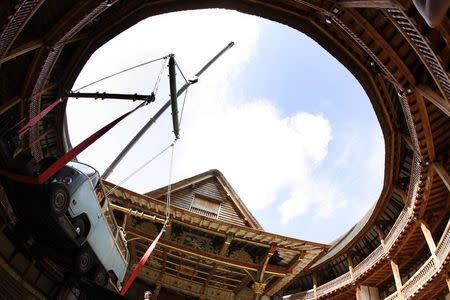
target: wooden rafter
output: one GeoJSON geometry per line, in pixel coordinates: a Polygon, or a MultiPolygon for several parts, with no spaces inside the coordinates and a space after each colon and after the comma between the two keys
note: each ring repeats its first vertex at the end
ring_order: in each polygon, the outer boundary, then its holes
{"type": "Polygon", "coordinates": [[[418,85],[417,87],[416,85],[416,90],[426,99],[432,103],[449,117],[450,117],[450,103],[429,87],[425,85],[418,85]]]}
{"type": "Polygon", "coordinates": [[[421,123],[424,133],[425,142],[426,142],[427,155],[426,155],[430,161],[434,161],[435,159],[435,152],[433,140],[433,136],[430,122],[428,113],[424,99],[421,93],[416,92],[415,95],[420,115],[421,123]]]}
{"type": "Polygon", "coordinates": [[[268,262],[275,252],[277,248],[277,245],[274,243],[272,243],[270,248],[266,256],[265,257],[261,266],[258,270],[257,274],[257,278],[258,282],[263,282],[265,271],[268,265],[268,262]]]}
{"type": "Polygon", "coordinates": [[[18,2],[15,7],[16,10],[13,15],[11,15],[7,25],[4,27],[2,32],[0,32],[0,58],[3,58],[14,42],[22,31],[25,26],[39,8],[46,0],[34,0],[30,1],[26,0],[22,0],[19,4],[18,2]]]}
{"type": "MultiPolygon", "coordinates": [[[[240,262],[236,260],[219,256],[214,254],[206,253],[201,253],[185,246],[180,245],[176,243],[162,239],[160,239],[159,244],[162,246],[199,258],[206,259],[219,264],[236,268],[241,269],[252,271],[257,271],[259,267],[257,264],[240,262]]],[[[285,275],[287,270],[283,267],[269,265],[265,271],[270,274],[281,276],[285,275]]],[[[152,240],[156,237],[135,229],[129,228],[127,232],[148,240],[152,240]]]]}
{"type": "Polygon", "coordinates": [[[449,191],[450,191],[450,176],[444,167],[440,162],[433,162],[432,165],[434,169],[441,179],[449,191]]]}
{"type": "MultiPolygon", "coordinates": [[[[360,15],[358,11],[350,9],[346,11],[359,25],[359,26],[363,28],[365,33],[369,34],[369,35],[376,43],[389,57],[389,59],[393,61],[398,68],[401,73],[406,79],[410,85],[415,85],[415,79],[413,75],[402,59],[401,59],[397,53],[391,46],[380,34],[364,17],[360,15]]],[[[353,2],[378,2],[376,1],[358,1],[353,2]]],[[[386,2],[392,2],[391,0],[386,2]]]]}
{"type": "Polygon", "coordinates": [[[1,58],[0,59],[0,64],[2,64],[21,55],[37,49],[41,47],[42,47],[43,43],[41,39],[37,39],[28,42],[17,47],[13,49],[8,52],[1,58]]]}
{"type": "Polygon", "coordinates": [[[340,6],[352,8],[387,8],[398,7],[398,2],[393,0],[372,0],[368,1],[362,0],[338,0],[337,2],[340,6]]]}

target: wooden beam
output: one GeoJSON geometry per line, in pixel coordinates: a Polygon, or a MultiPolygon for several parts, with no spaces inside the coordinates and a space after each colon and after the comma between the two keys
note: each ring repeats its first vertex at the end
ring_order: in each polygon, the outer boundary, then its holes
{"type": "Polygon", "coordinates": [[[429,87],[424,85],[418,85],[417,87],[416,85],[416,90],[426,99],[432,103],[437,107],[449,117],[450,117],[450,103],[433,90],[429,87]]]}
{"type": "Polygon", "coordinates": [[[432,165],[434,169],[441,179],[449,191],[450,191],[450,176],[444,167],[440,162],[433,162],[432,165]]]}
{"type": "Polygon", "coordinates": [[[424,220],[419,220],[420,224],[420,227],[425,239],[429,249],[432,255],[435,256],[436,246],[431,232],[429,228],[429,227],[424,220]]]}
{"type": "Polygon", "coordinates": [[[109,203],[109,207],[113,210],[119,211],[125,214],[126,215],[131,215],[138,218],[155,222],[163,224],[165,223],[165,220],[154,215],[150,215],[146,214],[145,213],[140,211],[134,210],[132,208],[128,208],[117,205],[118,204],[109,203]]]}
{"type": "Polygon", "coordinates": [[[424,98],[420,92],[415,92],[415,95],[418,108],[421,119],[421,122],[424,133],[429,160],[434,162],[435,158],[435,152],[433,140],[433,136],[429,118],[428,113],[424,99],[424,98]]]}
{"type": "Polygon", "coordinates": [[[258,280],[259,282],[263,282],[265,271],[267,267],[269,261],[275,252],[277,248],[277,245],[274,243],[273,242],[270,246],[270,248],[265,258],[261,267],[258,271],[258,280]]]}
{"type": "Polygon", "coordinates": [[[226,256],[227,253],[230,245],[234,237],[234,234],[230,233],[228,234],[227,234],[224,242],[219,252],[219,255],[222,256],[226,256]]]}
{"type": "MultiPolygon", "coordinates": [[[[388,56],[389,58],[386,60],[392,60],[409,83],[411,85],[415,85],[415,79],[411,71],[397,53],[379,32],[356,10],[345,10],[353,19],[357,23],[361,26],[364,30],[388,56]]],[[[358,3],[365,2],[369,2],[376,5],[376,1],[363,1],[359,0],[357,1],[353,1],[358,3]]],[[[378,49],[373,49],[374,53],[378,49]]],[[[386,2],[385,0],[380,2],[386,2]]],[[[392,2],[391,0],[387,2],[392,2]]]]}
{"type": "Polygon", "coordinates": [[[15,8],[16,11],[11,15],[7,25],[3,28],[3,32],[0,32],[0,34],[3,38],[7,37],[2,42],[6,44],[0,44],[0,57],[3,57],[4,55],[14,43],[16,39],[22,31],[32,17],[39,8],[46,0],[40,0],[35,2],[29,1],[17,1],[15,8]],[[5,32],[8,32],[5,36],[5,32]]]}
{"type": "Polygon", "coordinates": [[[0,59],[0,64],[2,64],[21,55],[29,52],[39,48],[43,46],[43,44],[42,40],[38,39],[36,39],[28,42],[13,49],[7,53],[1,58],[0,59]]]}
{"type": "Polygon", "coordinates": [[[336,3],[344,7],[355,8],[392,8],[397,7],[399,6],[397,2],[398,1],[390,0],[372,0],[368,1],[364,0],[340,0],[336,1],[336,3]]]}
{"type": "Polygon", "coordinates": [[[0,106],[0,115],[2,115],[7,111],[16,105],[20,103],[22,99],[21,98],[16,96],[16,97],[13,98],[7,101],[0,106]]]}
{"type": "MultiPolygon", "coordinates": [[[[252,271],[258,271],[258,265],[251,263],[246,263],[242,262],[232,259],[219,256],[215,254],[207,253],[202,253],[196,252],[192,249],[182,245],[180,245],[171,241],[160,239],[158,243],[162,246],[196,257],[209,260],[213,262],[219,263],[219,264],[252,271]]],[[[287,272],[287,269],[283,267],[273,266],[267,266],[267,273],[279,276],[285,276],[287,272]]],[[[155,236],[150,235],[139,230],[129,227],[128,232],[132,234],[151,241],[155,240],[155,236]]]]}

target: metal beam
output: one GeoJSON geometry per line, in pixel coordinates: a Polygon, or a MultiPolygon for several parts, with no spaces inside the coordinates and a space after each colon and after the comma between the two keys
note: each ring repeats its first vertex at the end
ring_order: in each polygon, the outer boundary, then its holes
{"type": "Polygon", "coordinates": [[[79,98],[85,98],[102,99],[100,100],[109,99],[129,100],[136,101],[136,100],[143,101],[152,102],[155,100],[155,96],[152,94],[150,95],[132,94],[107,93],[106,92],[100,93],[101,92],[89,93],[71,92],[66,94],[67,97],[70,97],[78,99],[79,98]]]}
{"type": "MultiPolygon", "coordinates": [[[[169,99],[160,109],[142,128],[125,147],[111,164],[105,171],[102,175],[102,178],[105,179],[111,174],[114,169],[121,161],[129,151],[137,142],[166,110],[171,104],[171,99],[169,99]]],[[[206,71],[206,69],[210,66],[224,53],[234,45],[234,42],[231,42],[223,49],[212,59],[202,68],[195,75],[195,79],[190,81],[186,83],[180,88],[176,94],[176,98],[180,96],[187,90],[187,88],[191,85],[197,82],[197,78],[206,71]]]]}

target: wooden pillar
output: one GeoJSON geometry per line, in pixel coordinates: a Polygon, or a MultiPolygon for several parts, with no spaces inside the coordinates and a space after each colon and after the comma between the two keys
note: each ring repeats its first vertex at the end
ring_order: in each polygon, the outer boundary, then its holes
{"type": "Polygon", "coordinates": [[[347,256],[347,260],[350,274],[352,279],[354,278],[353,271],[354,267],[353,262],[353,255],[350,253],[348,253],[347,256]]]}
{"type": "Polygon", "coordinates": [[[154,292],[153,290],[152,298],[150,299],[154,300],[157,300],[161,289],[161,285],[159,282],[156,286],[154,292]]]}
{"type": "Polygon", "coordinates": [[[404,299],[403,296],[402,291],[401,293],[402,283],[398,265],[395,261],[391,259],[390,262],[391,267],[393,274],[397,292],[398,292],[399,298],[400,299],[404,299]]]}
{"type": "Polygon", "coordinates": [[[317,299],[317,285],[318,287],[317,278],[317,273],[313,273],[312,275],[313,283],[314,299],[317,299]]]}
{"type": "Polygon", "coordinates": [[[385,237],[384,233],[381,228],[379,224],[376,224],[374,228],[377,233],[384,251],[386,253],[387,251],[385,243],[385,237]]]}
{"type": "Polygon", "coordinates": [[[436,245],[433,238],[432,234],[427,224],[423,220],[419,220],[420,224],[420,227],[425,239],[429,249],[433,257],[437,256],[436,255],[435,253],[436,251],[436,245]]]}
{"type": "Polygon", "coordinates": [[[450,277],[448,273],[446,275],[446,281],[449,292],[450,292],[450,277]]]}
{"type": "Polygon", "coordinates": [[[369,286],[364,286],[360,285],[362,286],[357,286],[356,291],[356,299],[359,300],[380,300],[380,298],[378,288],[369,286]]]}

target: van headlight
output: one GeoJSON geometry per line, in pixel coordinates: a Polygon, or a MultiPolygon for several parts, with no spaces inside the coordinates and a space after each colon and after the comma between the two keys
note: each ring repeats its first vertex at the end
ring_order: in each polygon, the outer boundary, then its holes
{"type": "Polygon", "coordinates": [[[70,185],[72,183],[73,179],[71,177],[67,176],[62,179],[62,183],[67,184],[65,185],[70,185]]]}

